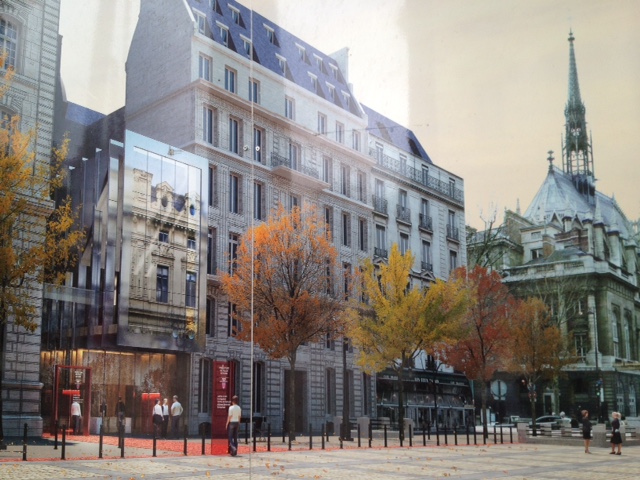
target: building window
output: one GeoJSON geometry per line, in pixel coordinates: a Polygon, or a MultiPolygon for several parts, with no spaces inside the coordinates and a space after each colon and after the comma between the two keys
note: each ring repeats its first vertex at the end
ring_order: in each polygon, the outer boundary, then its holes
{"type": "Polygon", "coordinates": [[[259,163],[262,163],[262,151],[264,131],[257,127],[253,127],[253,160],[259,163]]]}
{"type": "Polygon", "coordinates": [[[386,235],[386,230],[384,226],[380,225],[376,225],[376,245],[374,255],[384,258],[387,258],[386,235]]]}
{"type": "Polygon", "coordinates": [[[216,274],[217,270],[216,259],[217,255],[216,240],[216,228],[208,228],[207,249],[207,274],[211,275],[216,274]]]}
{"type": "Polygon", "coordinates": [[[357,186],[357,200],[361,202],[366,202],[366,176],[365,172],[358,170],[356,178],[357,183],[356,188],[357,186]]]}
{"type": "Polygon", "coordinates": [[[240,12],[236,9],[232,7],[230,7],[231,15],[232,20],[235,24],[240,25],[240,12]]]}
{"type": "Polygon", "coordinates": [[[190,234],[187,239],[187,249],[192,250],[196,250],[196,241],[195,236],[194,236],[190,234]]]}
{"type": "Polygon", "coordinates": [[[239,321],[237,315],[237,308],[236,304],[228,303],[228,337],[236,337],[240,330],[239,321]]]}
{"type": "Polygon", "coordinates": [[[335,87],[332,85],[328,83],[326,83],[328,94],[329,100],[334,103],[335,103],[336,99],[335,92],[335,87]]]}
{"type": "Polygon", "coordinates": [[[248,39],[242,36],[241,36],[243,44],[243,50],[246,55],[251,56],[252,46],[252,41],[248,39]]]}
{"type": "Polygon", "coordinates": [[[352,133],[352,148],[357,151],[360,151],[360,143],[361,145],[360,136],[360,132],[353,130],[352,133]]]}
{"type": "Polygon", "coordinates": [[[216,186],[216,171],[215,167],[209,166],[208,173],[209,171],[208,180],[208,206],[213,207],[215,202],[216,186]]]}
{"type": "Polygon", "coordinates": [[[3,18],[0,18],[0,52],[3,52],[6,56],[4,64],[4,69],[6,70],[10,68],[16,69],[17,42],[18,32],[15,24],[3,18]]]}
{"type": "Polygon", "coordinates": [[[239,154],[239,121],[232,117],[229,120],[229,151],[236,154],[239,154]]]}
{"type": "Polygon", "coordinates": [[[402,256],[406,255],[406,254],[409,249],[409,238],[408,234],[404,233],[400,233],[400,252],[402,256]]]}
{"type": "Polygon", "coordinates": [[[265,374],[265,364],[261,362],[255,362],[253,365],[253,405],[254,413],[260,413],[264,414],[266,405],[265,400],[266,381],[265,374]]]}
{"type": "Polygon", "coordinates": [[[346,246],[350,246],[350,215],[347,213],[342,213],[342,225],[341,223],[342,231],[342,245],[346,246]]]}
{"type": "Polygon", "coordinates": [[[211,108],[207,106],[203,106],[203,141],[209,144],[214,144],[214,133],[215,115],[215,111],[211,108]]]}
{"type": "Polygon", "coordinates": [[[213,405],[213,380],[212,361],[206,357],[200,360],[199,380],[198,385],[199,383],[198,409],[200,413],[204,413],[206,414],[211,413],[211,409],[213,405]]]}
{"type": "Polygon", "coordinates": [[[286,98],[285,96],[285,117],[291,120],[295,120],[295,102],[293,98],[287,96],[286,98]]]}
{"type": "Polygon", "coordinates": [[[299,170],[300,158],[300,148],[298,144],[291,142],[289,145],[289,156],[290,168],[294,170],[299,170]]]}
{"type": "Polygon", "coordinates": [[[232,213],[239,214],[239,206],[240,194],[239,190],[240,184],[240,179],[236,174],[231,174],[229,178],[229,211],[232,213]]]}
{"type": "Polygon", "coordinates": [[[254,183],[254,188],[253,209],[254,219],[259,220],[263,220],[264,215],[263,214],[263,196],[264,184],[257,182],[254,183]]]}
{"type": "Polygon", "coordinates": [[[267,38],[269,42],[269,43],[274,44],[276,43],[276,39],[274,29],[270,27],[265,25],[264,27],[265,27],[267,38]]]}
{"type": "Polygon", "coordinates": [[[289,194],[288,196],[287,203],[287,207],[290,212],[295,208],[300,206],[300,197],[294,194],[289,194]]]}
{"type": "Polygon", "coordinates": [[[13,116],[10,112],[0,109],[0,129],[8,131],[11,128],[11,124],[13,116]]]}
{"type": "Polygon", "coordinates": [[[376,143],[375,146],[375,156],[378,162],[382,162],[384,154],[384,147],[381,143],[376,143]]]}
{"type": "Polygon", "coordinates": [[[169,232],[164,230],[161,230],[159,233],[159,242],[165,243],[169,243],[169,232]]]}
{"type": "Polygon", "coordinates": [[[237,265],[237,257],[240,240],[240,235],[233,233],[229,233],[229,274],[232,275],[236,269],[237,265]]]}
{"type": "Polygon", "coordinates": [[[336,379],[335,370],[331,368],[327,368],[325,374],[326,381],[325,394],[325,413],[329,415],[336,415],[336,398],[337,394],[336,389],[336,379]]]}
{"type": "Polygon", "coordinates": [[[158,265],[157,268],[156,296],[156,301],[163,303],[168,303],[168,297],[169,275],[169,267],[167,266],[158,265]]]}
{"type": "Polygon", "coordinates": [[[432,263],[431,258],[431,247],[430,243],[426,241],[422,241],[422,263],[421,267],[423,271],[433,271],[432,263]]]}
{"type": "Polygon", "coordinates": [[[301,61],[306,62],[307,62],[306,50],[305,47],[302,46],[298,44],[296,44],[296,46],[298,50],[298,56],[301,61]]]}
{"type": "Polygon", "coordinates": [[[319,70],[324,72],[323,59],[319,56],[314,54],[314,57],[316,62],[316,66],[317,66],[319,70]]]}
{"type": "Polygon", "coordinates": [[[341,167],[341,188],[340,193],[345,196],[350,196],[350,170],[349,166],[342,164],[341,167]]]}
{"type": "Polygon", "coordinates": [[[325,207],[324,210],[325,226],[327,233],[327,238],[331,239],[331,237],[333,230],[333,209],[330,207],[325,207]]]}
{"type": "Polygon", "coordinates": [[[332,183],[332,159],[329,157],[323,156],[322,161],[322,181],[331,185],[332,183]]]}
{"type": "Polygon", "coordinates": [[[450,251],[449,254],[449,265],[450,273],[454,271],[458,266],[457,252],[455,251],[450,251]]]}
{"type": "Polygon", "coordinates": [[[224,46],[229,46],[229,32],[227,27],[226,26],[218,25],[219,27],[221,42],[224,46]]]}
{"type": "Polygon", "coordinates": [[[185,306],[187,307],[196,308],[197,288],[197,274],[194,272],[187,272],[186,276],[185,299],[185,306]]]}
{"type": "Polygon", "coordinates": [[[348,110],[350,110],[351,105],[351,95],[346,92],[342,92],[344,104],[344,108],[348,110]]]}
{"type": "Polygon", "coordinates": [[[457,241],[459,240],[459,234],[458,229],[456,225],[456,219],[455,212],[451,210],[448,211],[447,236],[448,238],[457,241]]]}
{"type": "Polygon", "coordinates": [[[196,13],[195,14],[198,27],[198,31],[199,33],[204,35],[206,32],[206,17],[203,15],[196,13]]]}
{"type": "Polygon", "coordinates": [[[236,71],[225,66],[225,89],[232,93],[236,93],[237,91],[236,79],[237,75],[236,71]]]}
{"type": "Polygon", "coordinates": [[[344,300],[348,300],[350,292],[350,280],[352,275],[351,268],[351,264],[345,262],[343,265],[343,286],[344,300]]]}
{"type": "Polygon", "coordinates": [[[367,251],[367,221],[363,218],[359,218],[358,225],[358,245],[360,251],[367,251]]]}
{"type": "Polygon", "coordinates": [[[309,76],[312,89],[313,92],[316,93],[318,92],[318,85],[317,76],[316,76],[313,74],[309,73],[309,76]]]}
{"type": "Polygon", "coordinates": [[[428,167],[427,167],[423,165],[422,168],[422,184],[426,186],[428,185],[428,181],[429,173],[428,167]]]}
{"type": "Polygon", "coordinates": [[[341,122],[336,122],[336,141],[339,143],[344,143],[344,126],[341,122]]]}
{"type": "Polygon", "coordinates": [[[327,131],[327,116],[321,113],[318,113],[318,119],[317,130],[319,134],[325,135],[327,131]]]}
{"type": "Polygon", "coordinates": [[[253,79],[249,79],[249,101],[256,103],[260,103],[260,84],[257,80],[253,79]]]}
{"type": "Polygon", "coordinates": [[[333,351],[335,350],[335,341],[333,337],[330,333],[327,333],[325,339],[325,345],[326,349],[333,351]]]}
{"type": "Polygon", "coordinates": [[[201,54],[199,56],[199,77],[207,81],[211,82],[211,59],[201,54]]]}
{"type": "Polygon", "coordinates": [[[338,68],[336,65],[329,63],[329,65],[332,77],[336,79],[338,79],[338,68]]]}

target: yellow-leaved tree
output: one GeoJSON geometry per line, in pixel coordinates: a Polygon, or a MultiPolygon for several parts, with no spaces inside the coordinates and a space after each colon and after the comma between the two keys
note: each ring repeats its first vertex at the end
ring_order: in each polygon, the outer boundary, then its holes
{"type": "Polygon", "coordinates": [[[290,213],[281,207],[270,216],[266,223],[255,226],[246,233],[238,249],[236,259],[231,259],[230,273],[224,274],[222,278],[223,287],[231,302],[236,305],[235,319],[239,328],[233,334],[240,340],[252,340],[273,359],[285,358],[289,361],[291,372],[288,391],[287,427],[290,438],[294,438],[296,413],[295,372],[298,349],[301,345],[320,341],[341,330],[345,292],[341,290],[340,271],[337,251],[331,240],[323,216],[313,209],[302,210],[295,206],[290,213]]]}
{"type": "Polygon", "coordinates": [[[358,309],[350,309],[350,335],[360,352],[358,363],[368,372],[378,372],[390,367],[397,375],[399,419],[404,419],[404,381],[406,371],[411,368],[416,358],[422,351],[432,353],[441,343],[450,341],[457,336],[459,321],[466,309],[468,300],[467,292],[462,281],[435,281],[428,289],[412,288],[410,273],[415,258],[410,251],[403,256],[395,243],[389,255],[388,263],[376,265],[369,259],[364,262],[361,281],[355,282],[361,286],[363,303],[358,309]]]}
{"type": "MultiPolygon", "coordinates": [[[[65,274],[74,264],[77,258],[77,248],[85,236],[82,231],[72,229],[76,217],[69,198],[56,207],[52,199],[52,192],[63,185],[64,179],[63,163],[67,150],[67,141],[61,147],[53,149],[50,161],[37,160],[34,150],[35,131],[20,131],[20,116],[4,116],[0,125],[0,393],[5,369],[5,351],[7,326],[10,322],[17,333],[22,329],[33,333],[40,322],[39,312],[42,301],[42,283],[60,283],[64,281],[65,274]]],[[[9,90],[12,73],[11,69],[4,71],[2,58],[0,68],[4,72],[1,81],[0,98],[9,90]]],[[[4,438],[2,419],[3,406],[0,394],[0,444],[4,438]]]]}

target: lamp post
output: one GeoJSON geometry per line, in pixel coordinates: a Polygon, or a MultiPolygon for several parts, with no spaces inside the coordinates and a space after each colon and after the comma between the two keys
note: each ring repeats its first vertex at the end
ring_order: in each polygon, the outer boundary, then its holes
{"type": "Polygon", "coordinates": [[[593,321],[594,343],[594,354],[595,364],[596,381],[595,383],[596,395],[597,421],[601,422],[601,406],[603,399],[603,382],[600,376],[598,355],[599,348],[597,319],[595,311],[591,306],[588,310],[588,315],[592,317],[593,321]]]}

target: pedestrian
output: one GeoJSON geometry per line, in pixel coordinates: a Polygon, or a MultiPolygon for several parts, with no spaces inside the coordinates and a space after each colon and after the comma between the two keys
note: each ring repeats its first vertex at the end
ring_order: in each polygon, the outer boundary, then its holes
{"type": "Polygon", "coordinates": [[[231,400],[231,405],[229,408],[226,426],[228,433],[229,453],[233,456],[237,456],[238,442],[238,434],[241,415],[241,409],[238,404],[238,398],[235,394],[231,400]]]}
{"type": "Polygon", "coordinates": [[[159,432],[162,425],[163,417],[162,412],[162,408],[160,404],[160,400],[156,398],[152,413],[153,425],[153,430],[154,438],[157,438],[159,432]]]}
{"type": "Polygon", "coordinates": [[[591,454],[589,449],[591,438],[591,433],[592,425],[589,419],[589,412],[586,410],[582,410],[582,422],[583,436],[585,448],[585,453],[591,454]]]}
{"type": "Polygon", "coordinates": [[[120,396],[116,405],[116,413],[118,433],[121,435],[124,433],[125,423],[125,404],[121,396],[120,396]]]}
{"type": "Polygon", "coordinates": [[[167,398],[164,398],[162,408],[163,413],[162,434],[162,438],[166,439],[167,437],[168,425],[170,417],[170,413],[169,409],[168,400],[167,398]]]}
{"type": "Polygon", "coordinates": [[[612,430],[611,441],[610,439],[612,449],[610,454],[614,454],[621,455],[622,439],[620,428],[621,427],[620,420],[621,416],[620,412],[613,412],[612,415],[613,419],[611,423],[612,430]],[[617,452],[615,451],[617,445],[617,452]]]}
{"type": "Polygon", "coordinates": [[[72,430],[74,435],[80,433],[81,406],[75,397],[71,405],[71,416],[72,430]]]}
{"type": "Polygon", "coordinates": [[[183,412],[183,408],[178,400],[178,396],[174,394],[173,398],[173,402],[170,409],[171,415],[171,424],[172,434],[175,438],[179,438],[179,429],[180,417],[183,412]]]}

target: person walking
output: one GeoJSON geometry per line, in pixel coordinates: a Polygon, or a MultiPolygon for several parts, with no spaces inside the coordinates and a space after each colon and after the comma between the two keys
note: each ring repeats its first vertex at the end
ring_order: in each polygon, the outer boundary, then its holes
{"type": "Polygon", "coordinates": [[[162,434],[161,432],[162,438],[166,439],[167,438],[168,426],[170,417],[170,413],[169,409],[168,400],[167,398],[164,398],[162,408],[163,413],[162,434]]]}
{"type": "Polygon", "coordinates": [[[81,428],[80,424],[81,420],[81,409],[80,405],[76,399],[74,399],[71,405],[71,420],[73,432],[74,435],[80,433],[81,428]]]}
{"type": "Polygon", "coordinates": [[[153,432],[154,438],[157,438],[161,428],[163,420],[162,409],[159,399],[156,399],[155,402],[152,413],[153,423],[153,432]]]}
{"type": "Polygon", "coordinates": [[[125,403],[120,396],[116,405],[116,412],[118,433],[120,434],[124,433],[125,423],[125,403]]]}
{"type": "Polygon", "coordinates": [[[183,413],[183,408],[178,400],[178,396],[174,394],[173,398],[173,402],[170,409],[171,415],[171,429],[172,434],[175,438],[179,438],[180,434],[179,433],[179,426],[181,414],[183,413]]]}
{"type": "Polygon", "coordinates": [[[229,408],[226,426],[228,433],[229,453],[233,456],[237,456],[238,442],[238,434],[241,415],[241,409],[238,404],[238,398],[235,394],[231,400],[231,405],[229,408]]]}
{"type": "Polygon", "coordinates": [[[585,453],[589,454],[591,453],[589,449],[591,438],[591,433],[592,425],[589,419],[589,412],[586,410],[582,410],[582,422],[583,436],[585,448],[585,453]]]}
{"type": "Polygon", "coordinates": [[[613,412],[612,415],[613,419],[611,423],[612,430],[611,441],[610,439],[612,449],[610,454],[614,454],[621,455],[622,439],[622,435],[620,429],[621,426],[620,421],[621,416],[620,412],[613,412]],[[617,447],[617,453],[616,450],[616,445],[617,447]]]}

